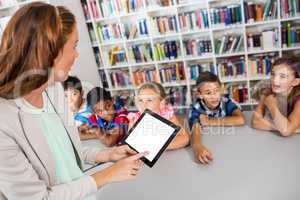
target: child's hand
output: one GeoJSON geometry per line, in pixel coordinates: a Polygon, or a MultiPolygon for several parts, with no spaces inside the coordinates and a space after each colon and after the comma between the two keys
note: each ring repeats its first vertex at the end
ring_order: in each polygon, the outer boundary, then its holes
{"type": "Polygon", "coordinates": [[[276,106],[277,105],[277,101],[276,97],[272,94],[266,97],[264,102],[267,107],[276,106]]]}
{"type": "Polygon", "coordinates": [[[207,125],[209,121],[209,117],[208,116],[204,114],[200,114],[199,119],[202,125],[207,125]]]}
{"type": "Polygon", "coordinates": [[[111,148],[109,154],[109,160],[112,161],[117,161],[127,157],[130,156],[137,154],[138,153],[131,149],[130,149],[128,145],[122,145],[124,146],[115,147],[111,148]]]}
{"type": "Polygon", "coordinates": [[[213,157],[211,152],[205,147],[201,145],[201,146],[196,149],[195,150],[195,154],[196,160],[200,162],[202,164],[210,164],[211,161],[213,161],[213,157]]]}

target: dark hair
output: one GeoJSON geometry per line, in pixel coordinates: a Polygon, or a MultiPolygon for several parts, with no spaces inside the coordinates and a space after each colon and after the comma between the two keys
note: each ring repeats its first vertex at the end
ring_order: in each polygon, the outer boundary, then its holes
{"type": "Polygon", "coordinates": [[[63,7],[59,6],[54,6],[46,3],[38,2],[31,3],[19,9],[12,17],[9,21],[3,33],[0,46],[0,96],[4,98],[9,99],[21,97],[40,87],[48,81],[50,72],[54,64],[54,61],[68,39],[74,28],[76,23],[74,15],[70,11],[63,7]]]}
{"type": "Polygon", "coordinates": [[[221,84],[221,83],[217,75],[214,74],[210,72],[206,71],[205,72],[201,72],[198,77],[196,83],[197,88],[198,88],[204,83],[211,82],[209,83],[213,82],[217,82],[220,86],[221,84]]]}
{"type": "Polygon", "coordinates": [[[69,76],[62,84],[65,91],[69,89],[73,89],[78,90],[81,94],[82,90],[82,85],[80,79],[75,76],[69,76]]]}
{"type": "Polygon", "coordinates": [[[94,88],[88,92],[87,97],[87,106],[91,108],[93,108],[95,104],[96,104],[100,101],[111,101],[112,99],[110,92],[109,92],[104,89],[100,87],[96,87],[94,88]]]}
{"type": "MultiPolygon", "coordinates": [[[[294,56],[285,56],[275,60],[274,64],[272,65],[271,70],[276,66],[281,65],[286,65],[290,67],[293,70],[295,78],[300,78],[300,60],[298,57],[294,56]]],[[[300,85],[294,86],[291,92],[288,97],[288,113],[292,112],[294,104],[296,99],[300,94],[300,85]]]]}

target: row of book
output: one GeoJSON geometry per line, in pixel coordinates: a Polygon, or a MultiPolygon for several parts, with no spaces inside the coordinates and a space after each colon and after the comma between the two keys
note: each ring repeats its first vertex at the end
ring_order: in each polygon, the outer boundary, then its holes
{"type": "Polygon", "coordinates": [[[167,41],[160,43],[156,43],[154,47],[154,53],[156,60],[162,61],[167,59],[172,60],[177,58],[181,56],[180,55],[179,41],[172,40],[174,41],[167,41]]]}
{"type": "Polygon", "coordinates": [[[188,56],[200,56],[205,54],[212,53],[212,47],[211,40],[209,39],[188,39],[190,40],[185,40],[183,41],[183,45],[185,50],[185,54],[188,56]]]}
{"type": "Polygon", "coordinates": [[[179,20],[181,31],[192,31],[209,28],[208,15],[207,10],[205,9],[200,9],[190,12],[180,13],[179,16],[179,20]]]}
{"type": "Polygon", "coordinates": [[[225,78],[237,78],[246,77],[246,73],[247,73],[244,57],[238,58],[240,57],[236,58],[232,57],[234,58],[224,60],[220,62],[219,62],[218,66],[219,72],[220,77],[225,78]]]}
{"type": "Polygon", "coordinates": [[[161,16],[153,17],[152,19],[152,23],[154,28],[154,32],[161,34],[165,34],[177,32],[179,31],[178,26],[177,20],[175,15],[171,16],[161,16]]]}
{"type": "Polygon", "coordinates": [[[215,41],[215,50],[216,54],[222,54],[239,52],[243,50],[243,36],[241,35],[223,35],[223,37],[221,38],[217,38],[215,41]]]}
{"type": "Polygon", "coordinates": [[[125,48],[122,48],[117,46],[112,48],[111,48],[109,52],[108,53],[109,59],[108,57],[109,61],[109,64],[112,66],[118,64],[127,62],[127,58],[126,53],[124,49],[125,48]]]}
{"type": "Polygon", "coordinates": [[[239,84],[229,84],[225,86],[225,93],[228,93],[232,99],[238,103],[245,103],[249,102],[248,91],[248,89],[247,84],[242,84],[243,83],[239,84]]]}
{"type": "Polygon", "coordinates": [[[128,87],[128,86],[132,85],[132,84],[129,71],[119,70],[114,70],[116,71],[112,71],[109,73],[112,86],[113,87],[128,87]]]}
{"type": "Polygon", "coordinates": [[[109,88],[109,87],[106,75],[104,70],[100,70],[98,71],[99,73],[100,79],[104,88],[109,88]]]}
{"type": "Polygon", "coordinates": [[[253,103],[255,103],[259,102],[259,100],[265,89],[269,90],[271,88],[271,84],[270,80],[261,80],[257,82],[252,82],[252,84],[250,86],[250,94],[252,98],[253,103]]]}
{"type": "Polygon", "coordinates": [[[162,83],[178,81],[185,80],[186,78],[185,74],[184,67],[183,63],[173,63],[166,65],[162,67],[159,69],[160,81],[162,83]]]}
{"type": "Polygon", "coordinates": [[[281,0],[281,14],[283,18],[293,17],[298,16],[300,15],[300,0],[281,0]]]}
{"type": "Polygon", "coordinates": [[[153,61],[153,57],[151,45],[148,43],[144,44],[133,45],[128,48],[128,56],[130,60],[134,60],[136,64],[137,63],[140,63],[149,62],[153,61]]]}
{"type": "Polygon", "coordinates": [[[272,30],[266,30],[262,32],[256,33],[248,33],[247,36],[247,44],[249,51],[260,49],[268,50],[276,48],[278,48],[278,37],[279,37],[277,28],[272,30]]]}
{"type": "Polygon", "coordinates": [[[277,8],[278,4],[277,0],[268,0],[264,3],[260,2],[260,3],[252,1],[244,1],[245,22],[249,23],[265,20],[269,20],[277,18],[277,8]]]}
{"type": "Polygon", "coordinates": [[[110,40],[118,40],[122,38],[121,29],[121,25],[119,23],[107,24],[101,25],[99,22],[96,27],[97,27],[97,32],[101,41],[102,42],[110,40]]]}
{"type": "MultiPolygon", "coordinates": [[[[88,32],[91,42],[94,43],[97,41],[96,35],[94,30],[92,24],[87,24],[88,32]]],[[[99,35],[99,31],[98,31],[98,35],[99,35]]],[[[96,29],[98,30],[99,30],[100,29],[96,29]]]]}
{"type": "Polygon", "coordinates": [[[124,26],[124,34],[127,39],[132,39],[140,37],[147,36],[149,34],[148,29],[147,23],[146,19],[141,19],[134,23],[130,23],[132,24],[125,23],[124,26]]]}
{"type": "Polygon", "coordinates": [[[166,92],[168,99],[168,101],[171,105],[176,106],[181,106],[186,105],[186,101],[187,87],[183,86],[179,87],[174,87],[166,88],[166,92]]]}
{"type": "Polygon", "coordinates": [[[299,46],[300,44],[300,25],[293,25],[290,23],[287,23],[283,24],[281,29],[282,47],[284,48],[288,47],[292,47],[299,46]]]}
{"type": "Polygon", "coordinates": [[[219,25],[226,26],[242,22],[242,17],[241,6],[238,4],[234,4],[236,5],[225,6],[227,7],[214,8],[210,9],[211,23],[214,25],[219,25]]]}
{"type": "Polygon", "coordinates": [[[157,76],[156,69],[152,67],[153,68],[148,68],[138,69],[134,70],[132,74],[133,82],[134,85],[137,86],[138,86],[142,84],[147,82],[158,81],[157,76]]]}
{"type": "Polygon", "coordinates": [[[251,58],[249,58],[248,62],[248,66],[250,70],[250,73],[251,77],[265,76],[270,74],[270,71],[273,63],[274,63],[277,56],[275,54],[273,55],[256,55],[255,57],[251,58]]]}
{"type": "Polygon", "coordinates": [[[190,63],[188,68],[190,77],[189,76],[190,80],[194,80],[196,81],[200,73],[207,71],[208,71],[215,74],[215,71],[213,63],[190,63]]]}
{"type": "Polygon", "coordinates": [[[99,13],[98,11],[93,12],[93,14],[95,18],[100,17],[105,17],[114,16],[118,14],[120,15],[129,13],[134,12],[140,11],[143,7],[143,1],[141,0],[99,0],[99,5],[100,9],[99,13]]]}

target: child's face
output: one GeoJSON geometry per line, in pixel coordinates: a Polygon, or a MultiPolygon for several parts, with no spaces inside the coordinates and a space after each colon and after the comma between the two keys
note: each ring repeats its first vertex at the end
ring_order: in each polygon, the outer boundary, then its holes
{"type": "Polygon", "coordinates": [[[199,96],[205,103],[207,107],[211,109],[215,109],[219,104],[220,103],[221,95],[220,87],[219,83],[215,82],[208,82],[204,83],[198,88],[199,96]]]}
{"type": "Polygon", "coordinates": [[[71,111],[76,112],[80,108],[82,101],[82,94],[79,90],[75,89],[69,89],[65,91],[65,97],[67,98],[71,111]]]}
{"type": "Polygon", "coordinates": [[[141,90],[139,94],[136,99],[136,103],[137,107],[140,112],[144,112],[145,109],[148,109],[154,112],[159,112],[162,101],[161,97],[154,91],[151,89],[146,88],[146,89],[141,90]]]}
{"type": "Polygon", "coordinates": [[[105,120],[109,121],[113,119],[114,113],[113,101],[109,100],[103,101],[105,100],[101,100],[93,106],[93,110],[94,114],[95,114],[99,117],[105,120]]]}
{"type": "Polygon", "coordinates": [[[293,71],[288,65],[283,64],[281,65],[274,66],[271,72],[271,77],[270,75],[272,91],[275,93],[280,94],[284,94],[286,95],[290,93],[293,87],[299,84],[298,81],[299,80],[295,78],[295,75],[293,71]]]}

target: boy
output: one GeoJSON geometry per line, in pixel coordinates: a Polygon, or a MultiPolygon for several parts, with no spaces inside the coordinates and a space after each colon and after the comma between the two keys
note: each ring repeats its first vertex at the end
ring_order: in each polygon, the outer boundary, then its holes
{"type": "Polygon", "coordinates": [[[196,102],[192,107],[189,119],[189,124],[191,129],[192,135],[192,145],[195,156],[202,164],[209,164],[213,159],[212,153],[203,145],[201,143],[201,126],[235,126],[244,125],[245,121],[244,116],[241,110],[237,104],[227,96],[221,97],[221,83],[217,76],[209,72],[202,72],[197,79],[197,83],[198,98],[196,102]]]}
{"type": "Polygon", "coordinates": [[[69,76],[67,80],[63,82],[63,86],[66,98],[68,99],[69,107],[70,111],[72,112],[76,127],[79,129],[80,137],[81,140],[92,139],[98,138],[97,137],[89,127],[88,124],[88,119],[92,114],[90,110],[87,106],[86,102],[82,95],[84,95],[81,82],[77,77],[73,76],[69,76]]]}
{"type": "Polygon", "coordinates": [[[88,93],[87,98],[87,102],[88,106],[93,111],[92,115],[88,118],[89,124],[96,132],[98,137],[102,143],[108,146],[112,146],[117,145],[125,134],[125,132],[127,129],[129,121],[127,118],[127,114],[128,114],[127,110],[122,107],[118,108],[114,102],[109,92],[104,89],[99,87],[95,87],[88,93]]]}

